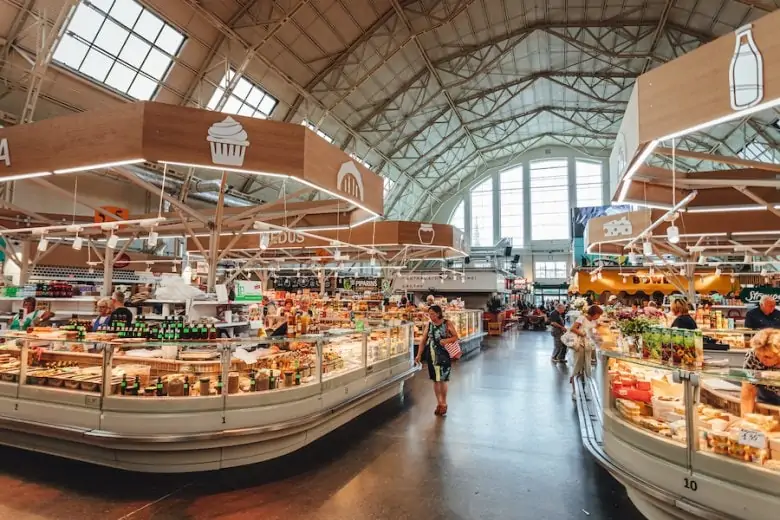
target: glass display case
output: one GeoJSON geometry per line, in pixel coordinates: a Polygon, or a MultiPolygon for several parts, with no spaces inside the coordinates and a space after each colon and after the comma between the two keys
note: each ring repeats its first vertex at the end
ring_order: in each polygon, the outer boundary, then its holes
{"type": "MultiPolygon", "coordinates": [[[[469,341],[471,338],[482,334],[482,316],[483,312],[479,310],[470,310],[445,310],[445,318],[453,322],[457,331],[461,341],[469,341]]],[[[414,338],[415,344],[419,344],[428,322],[428,316],[424,313],[415,315],[414,320],[414,338]]]]}
{"type": "Polygon", "coordinates": [[[204,398],[243,393],[288,389],[318,383],[363,370],[367,367],[394,357],[411,358],[411,323],[362,331],[340,330],[292,338],[258,338],[200,341],[151,342],[142,340],[83,341],[6,333],[0,346],[0,382],[7,386],[38,386],[58,391],[83,392],[104,396],[131,397],[183,397],[204,398]]]}
{"type": "Polygon", "coordinates": [[[742,385],[752,385],[780,395],[780,371],[758,371],[707,366],[696,368],[632,356],[622,352],[601,350],[606,361],[602,376],[603,449],[612,461],[644,485],[643,492],[649,486],[665,490],[695,505],[739,518],[775,518],[780,498],[780,406],[761,401],[766,394],[760,391],[753,410],[742,410],[742,385]]]}

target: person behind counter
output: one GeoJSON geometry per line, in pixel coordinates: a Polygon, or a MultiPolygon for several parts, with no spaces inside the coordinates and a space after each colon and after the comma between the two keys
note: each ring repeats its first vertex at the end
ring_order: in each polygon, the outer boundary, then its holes
{"type": "Polygon", "coordinates": [[[428,310],[430,320],[421,340],[419,350],[415,358],[415,363],[420,363],[424,358],[427,362],[429,376],[434,384],[434,390],[437,400],[437,406],[434,413],[438,416],[446,415],[448,406],[447,401],[448,384],[451,370],[451,360],[445,346],[458,340],[458,334],[453,324],[448,320],[444,319],[441,307],[433,304],[428,310]]]}
{"type": "MultiPolygon", "coordinates": [[[[780,370],[780,330],[766,329],[754,336],[751,341],[751,350],[746,356],[743,367],[750,370],[761,371],[770,371],[780,370]]],[[[747,414],[754,413],[756,400],[773,405],[780,405],[780,386],[756,385],[743,381],[741,393],[741,412],[743,417],[747,414]]]]}
{"type": "Polygon", "coordinates": [[[125,294],[121,291],[117,291],[113,293],[111,301],[113,309],[110,318],[110,322],[117,323],[123,323],[130,325],[133,321],[133,315],[131,311],[125,307],[125,294]]]}
{"type": "Polygon", "coordinates": [[[31,297],[26,297],[22,303],[22,308],[19,312],[11,321],[9,328],[11,330],[26,330],[31,327],[40,326],[49,321],[55,315],[48,310],[42,311],[37,309],[37,302],[35,298],[31,297]]]}
{"type": "Polygon", "coordinates": [[[752,309],[746,313],[745,326],[747,328],[756,330],[770,328],[780,328],[780,311],[776,311],[776,301],[771,295],[765,295],[760,299],[758,308],[752,309]]]}
{"type": "Polygon", "coordinates": [[[102,327],[106,327],[111,324],[112,308],[112,300],[106,297],[99,299],[97,305],[98,316],[92,323],[92,332],[98,332],[102,327]]]}
{"type": "Polygon", "coordinates": [[[697,326],[696,322],[689,314],[689,307],[687,301],[681,298],[673,300],[671,304],[671,311],[675,318],[671,326],[672,328],[676,328],[692,330],[696,330],[697,326]]]}

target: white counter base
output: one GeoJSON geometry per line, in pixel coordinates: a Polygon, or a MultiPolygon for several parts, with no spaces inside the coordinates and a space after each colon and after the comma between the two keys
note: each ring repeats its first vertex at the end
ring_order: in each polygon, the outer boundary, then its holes
{"type": "MultiPolygon", "coordinates": [[[[575,387],[577,408],[584,445],[599,463],[626,487],[629,497],[639,510],[651,520],[692,519],[731,520],[735,519],[756,520],[775,520],[780,509],[780,497],[738,485],[720,478],[709,468],[707,474],[689,471],[686,467],[684,445],[678,449],[670,442],[646,434],[616,418],[611,412],[603,413],[597,387],[592,381],[578,381],[575,387]],[[668,449],[656,454],[657,444],[669,444],[668,449]],[[644,437],[648,451],[643,450],[640,436],[644,437]],[[682,454],[682,460],[676,460],[682,454]]],[[[710,465],[727,468],[737,463],[727,459],[720,459],[697,453],[696,457],[704,457],[710,465]]]]}
{"type": "MultiPolygon", "coordinates": [[[[345,424],[354,418],[402,392],[406,380],[412,377],[419,368],[410,365],[408,354],[403,363],[392,360],[384,370],[366,371],[359,377],[349,374],[324,382],[321,386],[302,387],[246,396],[247,408],[199,406],[203,409],[164,413],[160,410],[142,411],[141,407],[153,402],[144,398],[124,398],[122,410],[105,402],[103,410],[81,406],[53,405],[45,402],[0,397],[0,444],[127,470],[143,472],[172,473],[213,470],[265,461],[297,450],[345,424]],[[285,391],[296,392],[295,398],[278,404],[269,404],[285,391]],[[113,425],[112,430],[100,429],[108,424],[113,425]],[[73,421],[76,409],[82,411],[73,421]],[[19,408],[27,411],[19,415],[19,408]]],[[[175,398],[180,406],[192,398],[175,398]]],[[[223,398],[216,397],[213,401],[221,403],[223,398]]]]}

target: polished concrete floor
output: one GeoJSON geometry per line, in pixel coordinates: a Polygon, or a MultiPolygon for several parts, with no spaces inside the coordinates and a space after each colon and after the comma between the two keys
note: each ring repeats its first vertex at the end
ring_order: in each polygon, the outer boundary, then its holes
{"type": "Polygon", "coordinates": [[[580,442],[578,421],[570,396],[567,367],[550,364],[551,338],[546,332],[520,332],[487,342],[483,352],[459,363],[453,373],[447,418],[434,417],[435,398],[425,372],[411,381],[405,399],[389,402],[298,453],[270,463],[220,472],[172,476],[132,474],[0,447],[0,519],[106,519],[308,519],[312,520],[415,519],[427,520],[494,519],[642,519],[627,498],[624,489],[592,461],[580,442]]]}

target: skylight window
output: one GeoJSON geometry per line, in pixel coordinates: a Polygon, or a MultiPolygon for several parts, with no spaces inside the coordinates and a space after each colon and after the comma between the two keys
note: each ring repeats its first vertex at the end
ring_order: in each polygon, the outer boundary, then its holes
{"type": "Polygon", "coordinates": [[[319,136],[326,140],[327,142],[332,144],[335,141],[332,137],[318,129],[316,126],[307,120],[305,119],[300,123],[304,126],[315,132],[319,136]]]}
{"type": "Polygon", "coordinates": [[[153,98],[185,41],[185,35],[134,0],[81,0],[76,9],[53,55],[55,61],[97,82],[138,100],[149,100],[153,98]]]}
{"type": "MultiPolygon", "coordinates": [[[[269,118],[279,101],[269,94],[261,87],[244,76],[238,79],[233,90],[222,108],[221,112],[264,119],[269,118]]],[[[226,73],[220,82],[207,106],[211,110],[215,110],[236,73],[231,67],[226,73]]]]}
{"type": "Polygon", "coordinates": [[[373,170],[373,168],[370,164],[353,153],[348,154],[352,159],[370,170],[373,170]]]}

